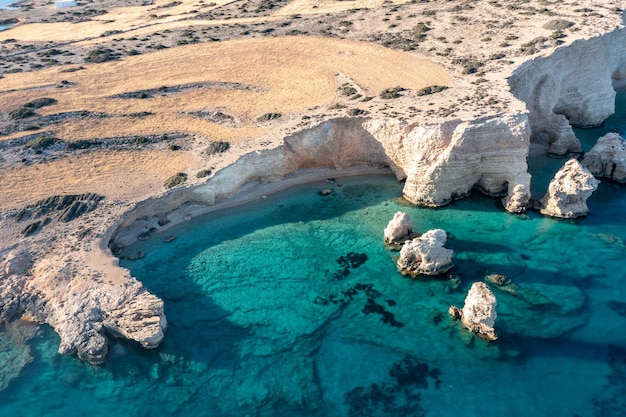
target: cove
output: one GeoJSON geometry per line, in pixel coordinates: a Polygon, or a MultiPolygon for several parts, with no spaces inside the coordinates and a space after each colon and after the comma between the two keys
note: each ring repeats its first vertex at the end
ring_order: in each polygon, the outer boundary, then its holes
{"type": "MultiPolygon", "coordinates": [[[[553,220],[531,212],[523,216],[504,213],[497,201],[477,194],[438,209],[416,208],[400,198],[402,186],[389,176],[341,178],[333,184],[321,182],[293,187],[247,204],[194,219],[124,249],[121,256],[144,250],[144,259],[120,262],[165,302],[169,328],[161,347],[147,352],[135,344],[119,340],[111,342],[109,362],[99,368],[56,353],[60,339],[49,327],[19,323],[0,333],[0,416],[174,416],[458,416],[622,416],[626,405],[626,293],[623,261],[626,249],[626,189],[604,180],[588,202],[592,215],[575,221],[553,220]],[[418,232],[441,227],[449,233],[448,247],[454,250],[452,278],[410,280],[396,272],[393,253],[383,246],[381,232],[397,210],[408,211],[418,232]],[[470,285],[491,273],[504,274],[518,286],[514,295],[491,286],[499,302],[496,329],[500,339],[492,345],[474,337],[446,315],[450,304],[460,306],[470,285]],[[334,190],[329,196],[319,196],[320,187],[334,190]]],[[[597,137],[613,129],[625,130],[623,93],[617,99],[618,112],[600,128],[576,131],[586,151],[597,137]]],[[[528,161],[533,178],[548,177],[546,165],[532,158],[528,161]]],[[[565,160],[551,159],[556,170],[565,160]]]]}
{"type": "Polygon", "coordinates": [[[626,391],[624,324],[626,314],[623,263],[624,252],[626,192],[620,187],[604,183],[589,202],[593,215],[580,221],[557,221],[530,213],[522,217],[504,213],[493,200],[477,194],[437,210],[409,206],[400,198],[401,186],[391,177],[340,178],[335,184],[317,183],[295,187],[252,203],[197,219],[126,248],[122,256],[142,249],[147,255],[141,260],[121,262],[154,293],[164,299],[170,327],[163,343],[156,351],[145,351],[134,344],[116,341],[107,364],[99,368],[55,353],[59,338],[50,330],[40,327],[38,336],[26,343],[34,359],[0,395],[1,415],[146,415],[379,416],[451,416],[461,414],[478,416],[621,415],[626,391]],[[459,287],[450,279],[411,280],[398,275],[392,256],[382,243],[382,230],[395,211],[408,211],[418,232],[438,227],[448,230],[459,287]],[[499,302],[496,328],[501,340],[490,345],[468,333],[446,315],[449,304],[461,305],[469,285],[491,272],[505,274],[519,286],[521,296],[494,290],[499,302]],[[320,187],[334,189],[330,196],[319,196],[320,187]],[[177,238],[169,243],[162,241],[171,234],[177,238]]]}

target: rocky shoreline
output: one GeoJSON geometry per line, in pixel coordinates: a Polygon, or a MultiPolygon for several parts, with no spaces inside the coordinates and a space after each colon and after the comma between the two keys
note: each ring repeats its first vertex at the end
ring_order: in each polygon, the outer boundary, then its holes
{"type": "MultiPolygon", "coordinates": [[[[626,81],[626,30],[620,28],[594,38],[576,41],[545,56],[525,62],[512,72],[503,95],[508,96],[526,110],[471,118],[453,118],[440,122],[387,118],[332,118],[286,137],[280,146],[241,154],[237,161],[221,169],[204,184],[174,189],[137,203],[105,201],[69,222],[53,219],[27,240],[19,234],[22,229],[13,212],[5,213],[2,220],[3,235],[10,236],[0,248],[0,322],[21,318],[50,325],[62,337],[59,351],[98,364],[106,359],[109,336],[133,339],[146,348],[154,348],[162,341],[167,324],[162,301],[150,293],[121,266],[110,248],[126,246],[141,235],[179,223],[202,213],[247,201],[295,183],[326,177],[390,171],[404,183],[403,197],[417,205],[440,206],[467,195],[476,189],[490,196],[501,198],[503,208],[513,213],[524,212],[531,204],[530,181],[526,162],[531,141],[546,143],[549,153],[579,156],[581,148],[570,125],[595,126],[614,111],[615,85],[626,81]],[[567,70],[573,61],[580,67],[575,71],[567,70]]],[[[545,200],[542,205],[549,208],[552,202],[545,200]]]]}

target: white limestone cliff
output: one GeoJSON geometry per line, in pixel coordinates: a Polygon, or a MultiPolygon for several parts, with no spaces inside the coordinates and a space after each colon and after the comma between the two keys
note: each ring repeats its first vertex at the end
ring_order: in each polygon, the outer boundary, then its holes
{"type": "Polygon", "coordinates": [[[496,309],[497,305],[497,301],[494,294],[484,282],[474,282],[466,297],[463,309],[461,310],[453,306],[450,308],[449,313],[455,318],[459,316],[464,326],[469,330],[476,334],[480,337],[490,341],[498,340],[494,328],[497,316],[496,309]]]}
{"type": "Polygon", "coordinates": [[[395,213],[392,219],[384,230],[384,242],[390,245],[401,244],[408,240],[412,233],[413,223],[408,214],[400,211],[395,213]]]}
{"type": "Polygon", "coordinates": [[[539,205],[540,212],[545,215],[562,218],[572,218],[587,215],[589,212],[586,201],[597,188],[599,182],[577,159],[570,159],[555,175],[549,186],[548,191],[544,197],[540,200],[539,205]]]}
{"type": "Polygon", "coordinates": [[[585,154],[581,162],[594,176],[607,178],[622,183],[626,183],[626,143],[622,137],[616,133],[608,133],[600,138],[591,150],[585,154]]]}
{"type": "Polygon", "coordinates": [[[524,211],[530,199],[530,176],[527,172],[526,158],[528,154],[530,132],[526,115],[491,117],[470,121],[452,120],[439,123],[418,123],[410,124],[394,119],[377,119],[366,122],[365,127],[382,145],[394,164],[397,176],[399,169],[407,177],[403,191],[404,197],[415,204],[429,206],[442,206],[453,200],[468,195],[474,187],[488,195],[505,197],[504,204],[507,210],[514,212],[524,211]]]}
{"type": "Polygon", "coordinates": [[[445,231],[441,229],[433,229],[425,233],[421,236],[406,242],[401,249],[399,258],[397,264],[399,271],[404,275],[415,277],[419,275],[437,275],[442,274],[450,270],[453,266],[451,258],[453,251],[444,247],[447,240],[447,235],[445,231]]]}
{"type": "Polygon", "coordinates": [[[563,155],[569,152],[578,153],[582,151],[580,143],[573,133],[571,125],[585,127],[598,126],[615,111],[615,91],[612,83],[626,78],[626,29],[618,29],[594,38],[575,41],[570,45],[558,49],[549,55],[529,60],[518,67],[509,79],[509,84],[514,95],[526,103],[529,113],[530,126],[534,137],[547,134],[551,153],[563,155]]]}

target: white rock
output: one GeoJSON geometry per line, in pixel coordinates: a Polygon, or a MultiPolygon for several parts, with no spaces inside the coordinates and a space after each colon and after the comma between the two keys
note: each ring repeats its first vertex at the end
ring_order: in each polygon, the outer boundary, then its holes
{"type": "Polygon", "coordinates": [[[461,313],[461,320],[465,327],[479,336],[488,340],[497,340],[494,327],[497,316],[496,309],[497,305],[497,301],[494,294],[484,282],[474,282],[465,299],[465,303],[461,313]]]}
{"type": "Polygon", "coordinates": [[[626,183],[626,142],[618,133],[609,133],[599,138],[595,146],[586,154],[581,162],[594,176],[608,178],[618,182],[626,183]]]}
{"type": "Polygon", "coordinates": [[[586,215],[590,212],[585,202],[597,188],[599,183],[589,171],[577,159],[570,159],[555,175],[549,186],[548,191],[539,203],[540,212],[545,215],[562,218],[573,218],[586,215]]]}
{"type": "Polygon", "coordinates": [[[388,244],[395,244],[404,243],[409,237],[412,232],[413,227],[413,223],[408,214],[404,212],[396,212],[393,218],[384,230],[384,241],[388,244]]]}
{"type": "Polygon", "coordinates": [[[404,275],[409,275],[415,277],[419,275],[438,275],[449,271],[453,266],[451,259],[453,251],[444,247],[447,240],[447,235],[445,231],[441,229],[433,229],[414,239],[406,242],[401,249],[397,265],[400,271],[404,275]]]}
{"type": "Polygon", "coordinates": [[[408,124],[394,119],[379,119],[366,122],[364,126],[382,145],[395,166],[401,169],[406,177],[403,193],[406,199],[418,205],[431,206],[442,206],[455,199],[467,196],[474,187],[491,196],[510,196],[511,203],[504,206],[518,212],[530,197],[526,158],[528,154],[530,132],[527,115],[521,115],[484,118],[471,121],[452,120],[439,123],[408,124]],[[516,188],[520,183],[524,186],[516,188]]]}
{"type": "Polygon", "coordinates": [[[569,152],[580,153],[582,149],[580,143],[574,134],[571,125],[586,127],[597,126],[615,111],[615,91],[611,81],[625,77],[623,62],[626,58],[626,32],[622,28],[594,38],[574,41],[571,45],[556,50],[548,56],[540,57],[527,61],[518,67],[509,79],[509,84],[514,95],[526,103],[533,136],[547,134],[549,138],[549,152],[562,155],[569,152]]]}

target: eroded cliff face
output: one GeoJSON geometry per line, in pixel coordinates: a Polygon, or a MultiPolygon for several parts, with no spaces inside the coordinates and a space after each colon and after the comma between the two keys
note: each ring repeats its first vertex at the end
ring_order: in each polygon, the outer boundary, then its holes
{"type": "Polygon", "coordinates": [[[406,183],[403,192],[405,198],[415,204],[429,206],[442,206],[457,198],[467,195],[476,187],[488,195],[505,197],[503,202],[507,210],[515,212],[523,211],[530,200],[529,186],[531,177],[527,172],[526,158],[528,154],[530,132],[526,114],[509,116],[498,116],[469,121],[453,120],[440,123],[420,123],[410,124],[393,119],[381,119],[368,121],[364,126],[382,145],[396,166],[400,168],[406,177],[406,183]],[[514,189],[517,197],[513,200],[514,189]]]}
{"type": "Polygon", "coordinates": [[[509,83],[512,93],[527,104],[533,137],[539,138],[543,135],[547,135],[551,153],[563,155],[569,152],[578,153],[582,151],[580,144],[573,132],[571,126],[590,127],[599,125],[615,111],[615,92],[613,84],[626,78],[626,30],[622,28],[594,38],[575,41],[570,45],[556,50],[550,56],[537,58],[527,61],[514,71],[509,79],[509,83]]]}
{"type": "Polygon", "coordinates": [[[530,131],[526,115],[487,118],[468,122],[457,120],[435,123],[408,124],[394,119],[379,119],[369,120],[344,118],[329,120],[313,128],[299,132],[284,139],[284,144],[272,149],[254,152],[244,155],[233,164],[219,171],[206,184],[169,193],[159,198],[142,203],[120,223],[120,229],[113,238],[117,246],[126,246],[134,240],[137,234],[159,229],[161,224],[181,221],[189,212],[181,214],[180,207],[201,207],[194,213],[199,214],[207,207],[234,196],[246,185],[254,183],[270,183],[282,180],[289,175],[307,169],[332,169],[341,171],[351,167],[389,167],[399,180],[406,180],[403,192],[406,199],[419,205],[440,206],[469,194],[474,187],[489,195],[503,197],[504,208],[513,212],[524,211],[530,199],[530,176],[527,172],[526,157],[528,153],[530,131]]]}

